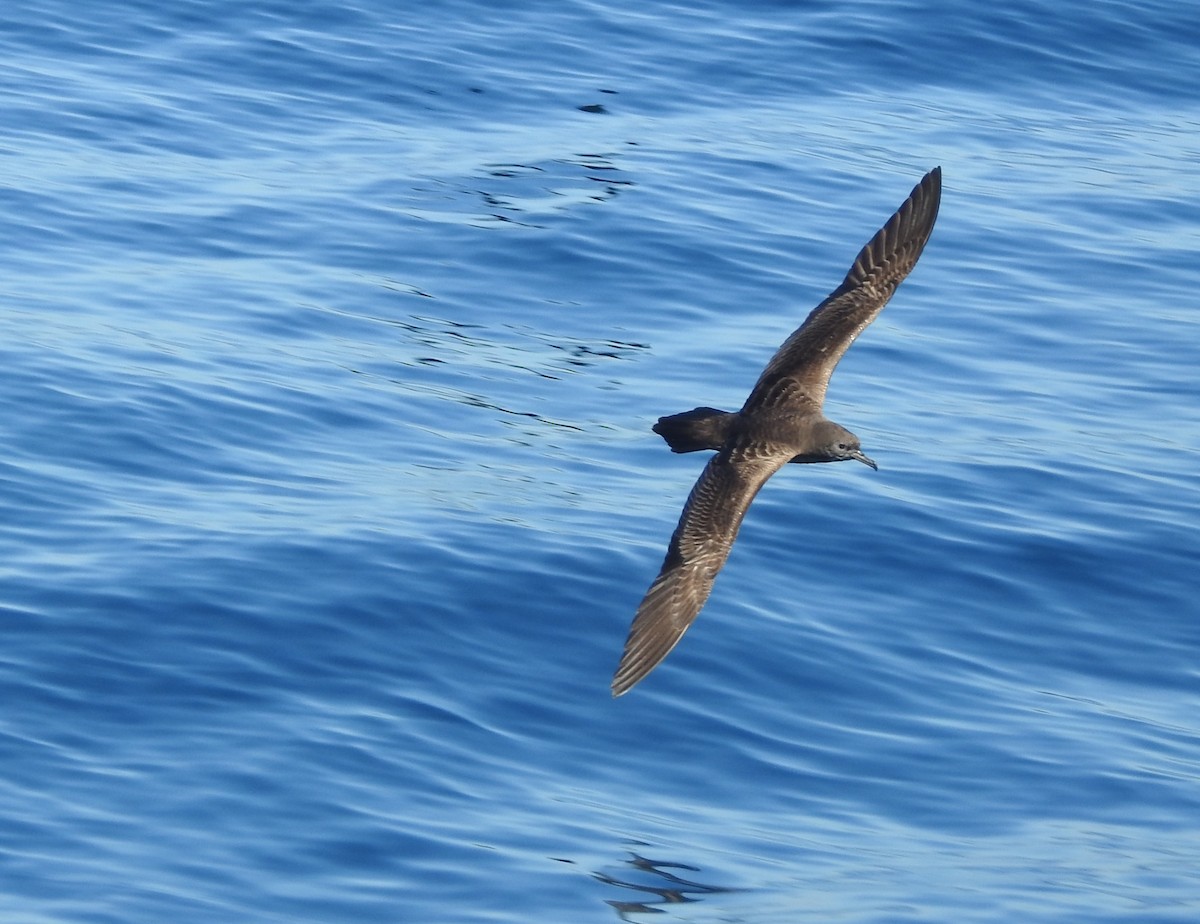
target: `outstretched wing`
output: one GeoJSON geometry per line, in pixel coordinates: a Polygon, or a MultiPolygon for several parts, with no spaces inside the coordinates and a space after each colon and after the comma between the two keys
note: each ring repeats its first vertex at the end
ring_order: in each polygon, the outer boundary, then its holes
{"type": "Polygon", "coordinates": [[[661,571],[648,590],[634,618],[612,685],[613,696],[620,696],[639,682],[667,656],[694,620],[708,598],[716,576],[726,560],[748,507],[766,480],[787,462],[787,456],[747,459],[745,455],[725,451],[712,457],[692,490],[671,540],[661,571]]]}
{"type": "Polygon", "coordinates": [[[915,265],[933,229],[939,207],[941,191],[941,167],[928,172],[897,211],[861,250],[843,282],[817,307],[772,357],[743,407],[748,410],[809,402],[815,411],[821,408],[831,374],[846,350],[882,310],[898,286],[915,265]]]}

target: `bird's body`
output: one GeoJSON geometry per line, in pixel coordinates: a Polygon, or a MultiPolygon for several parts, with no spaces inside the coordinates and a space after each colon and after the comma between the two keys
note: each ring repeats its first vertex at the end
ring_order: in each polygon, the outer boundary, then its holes
{"type": "Polygon", "coordinates": [[[716,575],[728,556],[747,508],[767,479],[786,464],[854,460],[877,467],[862,451],[857,436],[823,416],[822,407],[830,376],[846,349],[878,314],[917,261],[936,221],[941,191],[941,168],[935,168],[919,182],[903,205],[860,252],[844,281],[817,307],[771,358],[740,411],[727,412],[705,407],[661,418],[653,428],[675,452],[715,451],[689,495],[661,569],[638,608],[612,686],[614,697],[629,691],[665,658],[704,606],[716,575]]]}

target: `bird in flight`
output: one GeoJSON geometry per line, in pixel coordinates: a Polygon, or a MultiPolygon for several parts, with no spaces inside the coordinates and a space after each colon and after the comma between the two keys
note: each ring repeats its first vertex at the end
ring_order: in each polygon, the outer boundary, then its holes
{"type": "Polygon", "coordinates": [[[814,309],[771,358],[740,411],[729,412],[703,407],[659,419],[653,428],[676,453],[715,450],[687,499],[661,568],[637,610],[611,685],[614,698],[627,692],[649,674],[674,648],[706,602],[717,574],[726,561],[746,511],[763,484],[788,462],[805,463],[857,460],[877,470],[876,464],[862,452],[859,437],[823,416],[822,407],[830,377],[846,350],[884,307],[900,283],[914,267],[932,231],[938,212],[941,190],[941,167],[927,173],[896,212],[861,250],[842,283],[814,309]]]}

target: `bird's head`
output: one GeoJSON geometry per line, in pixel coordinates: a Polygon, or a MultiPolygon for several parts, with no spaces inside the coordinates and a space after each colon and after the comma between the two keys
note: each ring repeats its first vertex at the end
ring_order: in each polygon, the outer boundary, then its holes
{"type": "Polygon", "coordinates": [[[859,438],[840,425],[826,420],[819,423],[813,433],[815,447],[812,455],[816,457],[815,461],[833,462],[851,460],[859,461],[878,471],[878,465],[863,453],[859,438]]]}

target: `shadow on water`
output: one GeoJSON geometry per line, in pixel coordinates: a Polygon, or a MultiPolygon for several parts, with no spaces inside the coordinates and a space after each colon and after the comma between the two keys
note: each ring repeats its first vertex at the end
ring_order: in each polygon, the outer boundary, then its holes
{"type": "Polygon", "coordinates": [[[606,885],[619,887],[636,893],[636,897],[623,900],[606,898],[606,903],[615,909],[621,920],[633,920],[630,915],[664,912],[662,906],[698,902],[708,895],[736,892],[741,890],[702,883],[676,872],[699,873],[700,869],[691,865],[661,860],[652,860],[631,851],[630,858],[624,861],[626,868],[618,875],[596,871],[592,877],[606,885]]]}

